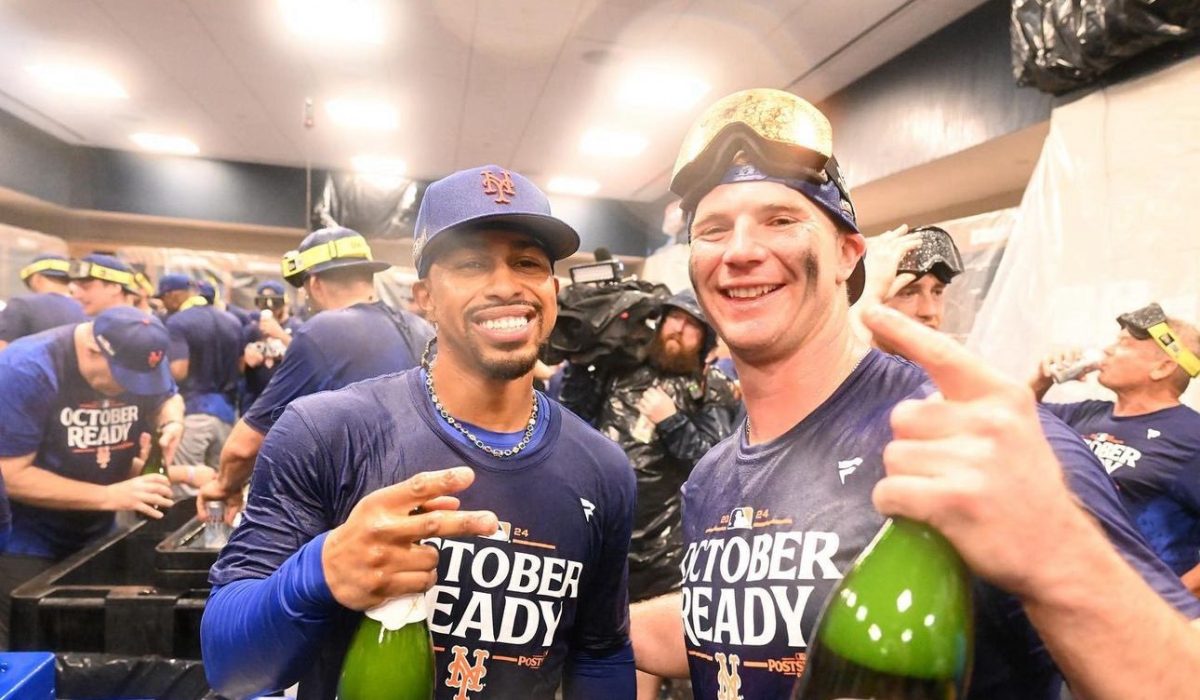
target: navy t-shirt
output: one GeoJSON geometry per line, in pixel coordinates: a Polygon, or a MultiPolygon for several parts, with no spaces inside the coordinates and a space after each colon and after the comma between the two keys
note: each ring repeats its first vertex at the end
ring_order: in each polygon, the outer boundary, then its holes
{"type": "Polygon", "coordinates": [[[6,307],[0,311],[0,340],[8,342],[67,324],[72,324],[87,320],[82,307],[74,298],[53,292],[18,296],[10,299],[6,307]]]}
{"type": "Polygon", "coordinates": [[[188,374],[180,383],[180,393],[184,396],[186,412],[190,414],[209,414],[227,423],[235,422],[235,403],[239,363],[243,349],[241,324],[232,314],[208,305],[201,305],[184,309],[169,316],[165,322],[171,339],[168,355],[171,361],[188,359],[188,374]]]}
{"type": "MultiPolygon", "coordinates": [[[[495,536],[426,541],[441,550],[437,583],[428,595],[436,656],[436,697],[448,700],[463,692],[462,664],[486,666],[482,679],[487,697],[553,699],[569,652],[616,650],[629,642],[626,562],[636,490],[633,472],[620,449],[562,407],[539,396],[540,425],[531,444],[515,458],[496,459],[466,442],[434,412],[419,368],[293,401],[268,434],[258,458],[243,522],[211,571],[209,580],[218,587],[245,578],[264,579],[309,541],[343,523],[356,503],[372,491],[402,481],[419,472],[463,465],[474,467],[477,480],[459,496],[463,510],[490,509],[502,523],[495,536]]],[[[303,697],[333,697],[347,643],[361,616],[332,602],[319,653],[300,680],[303,697]]]]}
{"type": "Polygon", "coordinates": [[[1111,475],[1132,519],[1152,547],[1176,574],[1181,575],[1200,564],[1200,414],[1183,404],[1139,416],[1117,417],[1113,415],[1113,403],[1105,401],[1085,401],[1071,404],[1046,404],[1047,408],[1079,433],[1111,475]]]}
{"type": "Polygon", "coordinates": [[[429,324],[411,313],[394,311],[381,302],[359,304],[343,309],[319,313],[306,322],[295,332],[284,358],[267,387],[244,417],[245,422],[262,434],[266,434],[290,402],[300,397],[319,392],[341,388],[351,383],[416,367],[420,349],[433,333],[429,324]],[[397,327],[397,323],[405,324],[412,346],[397,327]]]}
{"type": "MultiPolygon", "coordinates": [[[[891,439],[889,412],[901,399],[925,397],[934,390],[923,371],[908,361],[873,350],[830,398],[784,435],[766,444],[747,445],[744,427],[709,452],[697,465],[683,488],[683,620],[695,698],[710,700],[721,697],[720,686],[737,677],[744,700],[785,698],[803,670],[807,645],[824,602],[841,577],[885,521],[870,501],[873,487],[883,477],[882,450],[891,439]]],[[[1061,680],[1017,600],[982,582],[976,582],[976,655],[970,697],[974,698],[1057,699],[1061,680]]],[[[1076,434],[1048,413],[1042,412],[1043,428],[1064,467],[1070,486],[1124,556],[1166,599],[1191,617],[1200,617],[1200,605],[1148,548],[1127,519],[1109,478],[1076,434]]]]}
{"type": "MultiPolygon", "coordinates": [[[[79,373],[73,337],[75,326],[66,326],[21,339],[0,355],[0,457],[16,457],[35,453],[33,465],[67,478],[104,485],[120,482],[134,476],[131,470],[141,432],[151,432],[151,418],[166,396],[152,397],[121,396],[109,398],[92,388],[79,373]]],[[[62,558],[110,530],[115,519],[112,512],[58,510],[11,502],[13,531],[3,550],[7,553],[53,558],[62,558]]]]}
{"type": "MultiPolygon", "coordinates": [[[[245,391],[242,399],[243,411],[247,412],[261,394],[266,388],[281,364],[281,358],[277,358],[269,368],[265,363],[254,367],[247,367],[245,371],[245,391]]],[[[252,317],[243,325],[243,341],[244,345],[264,340],[256,317],[252,317]]],[[[297,316],[289,316],[282,326],[289,336],[293,336],[303,323],[297,316]]]]}

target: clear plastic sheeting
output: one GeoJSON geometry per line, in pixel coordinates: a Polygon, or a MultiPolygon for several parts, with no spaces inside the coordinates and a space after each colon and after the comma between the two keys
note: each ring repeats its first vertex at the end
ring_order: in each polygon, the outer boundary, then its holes
{"type": "MultiPolygon", "coordinates": [[[[254,309],[254,299],[258,285],[268,279],[282,282],[279,257],[163,247],[125,246],[115,250],[120,258],[136,268],[144,271],[155,284],[162,275],[172,273],[185,274],[196,280],[206,280],[212,282],[218,293],[218,300],[247,309],[254,309]]],[[[285,284],[285,289],[291,288],[285,284]]]]}
{"type": "Polygon", "coordinates": [[[1164,44],[1200,36],[1200,0],[1012,0],[1011,25],[1011,45],[1014,77],[1019,85],[1031,85],[1045,92],[1058,94],[1088,85],[1121,63],[1148,50],[1164,44]]]}
{"type": "MultiPolygon", "coordinates": [[[[1053,350],[1074,347],[1103,347],[1116,339],[1116,316],[1157,300],[1170,315],[1196,322],[1200,311],[1200,232],[1196,225],[1200,188],[1200,99],[1200,61],[1190,61],[1099,91],[1054,111],[1044,148],[1022,201],[1008,246],[967,343],[1013,377],[1029,379],[1040,359],[1053,350]]],[[[1092,379],[1086,382],[1070,382],[1052,389],[1046,400],[1063,401],[1112,396],[1092,379]]],[[[1198,382],[1194,382],[1184,400],[1194,406],[1198,382]]]]}
{"type": "Polygon", "coordinates": [[[68,255],[68,247],[65,241],[59,238],[23,228],[0,224],[0,301],[28,292],[19,276],[20,270],[31,262],[35,256],[45,254],[55,254],[68,255]]]}
{"type": "Polygon", "coordinates": [[[1010,234],[1016,222],[1017,209],[1010,208],[935,224],[950,233],[962,256],[964,269],[945,290],[946,307],[941,330],[961,340],[966,339],[994,279],[1010,234]]]}

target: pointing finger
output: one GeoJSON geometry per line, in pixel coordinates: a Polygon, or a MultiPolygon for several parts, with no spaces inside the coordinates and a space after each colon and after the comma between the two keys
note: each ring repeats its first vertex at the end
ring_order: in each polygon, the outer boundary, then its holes
{"type": "Polygon", "coordinates": [[[944,396],[950,400],[969,401],[999,393],[1006,394],[1012,392],[1015,385],[1006,377],[949,336],[930,329],[887,307],[874,306],[863,311],[862,322],[882,344],[921,366],[928,373],[944,396]]]}

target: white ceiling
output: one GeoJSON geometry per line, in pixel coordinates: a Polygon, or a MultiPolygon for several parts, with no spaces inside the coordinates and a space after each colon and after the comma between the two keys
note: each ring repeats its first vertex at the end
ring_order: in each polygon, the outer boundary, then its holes
{"type": "Polygon", "coordinates": [[[304,42],[283,29],[277,0],[0,0],[0,107],[70,143],[133,150],[128,134],[145,131],[185,134],[200,146],[200,156],[283,165],[349,168],[352,156],[367,153],[403,158],[412,177],[431,180],[459,168],[494,162],[519,171],[544,184],[554,175],[589,177],[601,182],[599,196],[650,201],[663,195],[679,139],[703,104],[734,90],[758,86],[785,87],[813,101],[821,100],[981,4],[984,0],[383,0],[385,41],[377,46],[350,45],[332,38],[304,42]],[[682,112],[650,112],[619,107],[612,97],[624,76],[643,63],[684,65],[713,86],[697,106],[682,112]],[[25,69],[31,63],[79,59],[107,68],[124,84],[129,99],[87,101],[45,91],[25,69]],[[320,104],[344,95],[364,95],[391,100],[398,110],[401,128],[386,134],[348,131],[331,124],[320,104]],[[577,144],[591,126],[638,130],[651,141],[642,155],[625,160],[582,155],[577,144]],[[317,102],[315,127],[306,131],[301,119],[306,96],[317,102]]]}

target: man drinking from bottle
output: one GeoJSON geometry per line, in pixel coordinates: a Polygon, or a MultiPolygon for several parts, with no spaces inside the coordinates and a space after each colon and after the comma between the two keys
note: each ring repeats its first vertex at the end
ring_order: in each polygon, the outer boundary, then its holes
{"type": "Polygon", "coordinates": [[[864,326],[881,342],[925,364],[933,379],[908,361],[870,348],[850,328],[847,312],[862,290],[864,242],[833,154],[830,124],[811,104],[778,90],[751,90],[726,97],[706,110],[686,138],[671,181],[691,226],[690,276],[707,315],[729,347],[741,378],[747,418],[736,432],[699,462],[683,489],[683,591],[634,608],[633,636],[639,669],[658,675],[690,675],[698,698],[786,698],[803,670],[816,619],[828,593],[881,526],[886,512],[929,522],[943,532],[981,579],[977,585],[976,653],[971,698],[1058,698],[1057,662],[1087,690],[1119,688],[1117,652],[1129,653],[1129,634],[1149,645],[1188,629],[1162,598],[1194,618],[1200,606],[1151,552],[1128,521],[1102,468],[1069,428],[1035,408],[1025,389],[998,377],[951,340],[880,305],[863,313],[864,326]],[[1108,609],[1113,596],[1163,624],[1153,632],[1129,628],[1127,612],[1108,609]],[[1076,568],[1084,560],[1126,583],[1119,593],[1089,570],[1076,568]],[[1107,630],[1113,640],[1075,634],[1079,625],[1107,630]],[[1108,654],[1107,667],[1097,668],[1088,651],[1108,654]]]}
{"type": "Polygon", "coordinates": [[[454,173],[428,187],[417,216],[414,261],[419,276],[414,297],[437,327],[436,352],[427,347],[422,367],[295,400],[272,427],[259,454],[244,518],[211,573],[214,590],[201,626],[205,668],[212,686],[229,697],[246,697],[300,681],[302,698],[333,698],[347,646],[365,611],[404,594],[428,590],[437,698],[553,698],[561,680],[566,699],[633,697],[634,671],[627,632],[626,565],[635,497],[634,474],[619,447],[532,388],[538,348],[548,337],[557,315],[553,262],[573,254],[580,242],[574,230],[551,214],[546,198],[528,179],[495,165],[454,173]]]}

